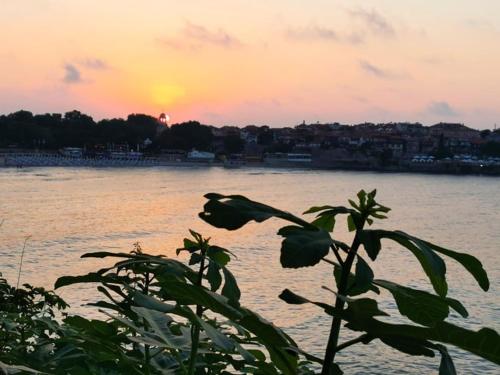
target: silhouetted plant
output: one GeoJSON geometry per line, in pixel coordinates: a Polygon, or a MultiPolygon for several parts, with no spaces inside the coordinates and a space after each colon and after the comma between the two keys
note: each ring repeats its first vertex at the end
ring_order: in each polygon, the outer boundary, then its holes
{"type": "Polygon", "coordinates": [[[29,366],[38,364],[38,360],[52,343],[52,338],[56,331],[57,323],[55,319],[57,312],[65,309],[69,306],[59,297],[52,292],[26,284],[19,288],[9,285],[6,279],[0,275],[0,372],[14,373],[24,371],[29,371],[29,366]],[[26,365],[19,368],[19,364],[26,365]]]}
{"type": "Polygon", "coordinates": [[[468,314],[461,302],[447,296],[446,267],[441,255],[454,259],[470,272],[484,291],[489,289],[489,281],[481,263],[473,256],[449,250],[403,232],[367,229],[377,219],[385,219],[389,209],[375,202],[376,192],[359,191],[357,202],[349,200],[350,206],[322,206],[309,208],[305,213],[317,216],[311,221],[237,195],[206,194],[208,201],[199,217],[216,227],[236,230],[251,221],[262,222],[275,216],[291,223],[277,232],[283,237],[280,260],[284,268],[309,267],[324,261],[332,266],[336,287],[333,303],[316,302],[285,289],[278,297],[290,304],[313,304],[321,308],[332,320],[323,359],[299,349],[290,337],[274,325],[240,304],[240,290],[234,277],[228,268],[232,252],[212,244],[193,230],[177,253],[188,252],[188,263],[164,257],[145,254],[138,243],[131,253],[96,252],[83,255],[83,258],[119,258],[116,264],[82,276],[67,276],[57,279],[56,288],[77,284],[97,283],[97,288],[107,299],[89,304],[100,309],[106,319],[88,319],[82,316],[65,314],[66,303],[52,292],[25,284],[22,288],[13,288],[0,276],[0,373],[97,374],[265,374],[311,374],[320,366],[322,374],[342,374],[335,360],[336,353],[360,343],[367,344],[376,339],[406,354],[434,357],[436,351],[441,354],[440,374],[455,374],[455,369],[445,344],[456,346],[498,364],[500,360],[500,336],[493,330],[486,328],[474,331],[459,327],[446,321],[451,309],[466,318],[468,314]],[[374,262],[382,249],[382,239],[394,241],[416,256],[436,293],[431,293],[376,278],[361,250],[374,262]],[[381,287],[392,295],[401,314],[416,324],[396,324],[376,317],[389,315],[379,309],[377,301],[364,294],[380,292],[381,287]],[[339,215],[346,215],[348,228],[354,234],[350,245],[337,240],[332,235],[339,215]],[[360,333],[358,337],[343,343],[338,342],[342,321],[347,329],[360,333]]]}
{"type": "Polygon", "coordinates": [[[446,265],[441,255],[451,258],[460,263],[475,279],[483,290],[487,291],[489,287],[488,277],[479,260],[470,255],[449,250],[403,232],[367,229],[377,219],[385,219],[390,209],[375,202],[376,190],[368,193],[362,190],[357,194],[358,202],[349,200],[350,206],[322,206],[309,208],[304,214],[316,214],[315,219],[310,222],[289,213],[238,195],[206,194],[207,201],[200,215],[201,219],[216,227],[235,231],[251,221],[262,222],[273,217],[285,220],[293,224],[281,228],[278,233],[282,238],[280,262],[284,268],[294,268],[314,266],[322,261],[332,264],[336,287],[333,303],[312,301],[285,288],[279,297],[289,304],[313,303],[333,318],[323,359],[307,356],[322,366],[322,374],[341,374],[341,370],[335,362],[335,354],[353,345],[361,343],[366,344],[376,339],[393,348],[407,354],[433,357],[437,351],[441,354],[440,374],[455,374],[455,368],[444,344],[455,346],[498,364],[500,363],[500,336],[493,329],[485,328],[475,331],[462,328],[446,321],[451,308],[464,317],[468,316],[466,309],[458,300],[447,297],[446,265]],[[387,280],[375,279],[373,272],[361,252],[375,262],[382,248],[381,239],[394,241],[417,258],[433,287],[435,294],[401,285],[387,280]],[[388,290],[392,295],[401,314],[418,325],[389,323],[376,318],[389,315],[380,310],[376,300],[365,296],[358,298],[353,298],[368,293],[379,294],[380,288],[388,290]],[[333,234],[338,215],[346,215],[348,228],[354,235],[350,245],[336,240],[333,234]],[[346,323],[345,327],[353,331],[361,332],[360,336],[352,340],[339,344],[339,334],[342,322],[346,323]]]}
{"type": "MultiPolygon", "coordinates": [[[[176,252],[187,251],[190,255],[189,266],[179,261],[163,257],[144,254],[139,246],[131,254],[100,252],[85,254],[83,258],[124,258],[113,266],[86,275],[60,277],[56,283],[56,288],[77,283],[99,283],[98,290],[107,297],[107,301],[100,301],[90,304],[99,307],[112,321],[108,322],[89,321],[90,325],[111,325],[117,328],[116,337],[126,337],[134,346],[121,345],[120,350],[129,362],[134,361],[136,372],[145,374],[169,372],[183,374],[227,374],[231,369],[239,373],[280,374],[306,373],[299,367],[296,345],[287,335],[255,313],[239,305],[240,291],[234,277],[227,267],[231,254],[228,250],[212,245],[198,233],[191,231],[193,238],[184,240],[184,246],[176,252]]],[[[114,362],[122,360],[119,355],[114,362]]]]}

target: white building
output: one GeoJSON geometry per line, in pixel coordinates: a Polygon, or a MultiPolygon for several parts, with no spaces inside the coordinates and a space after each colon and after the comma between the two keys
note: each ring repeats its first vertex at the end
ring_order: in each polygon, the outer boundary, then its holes
{"type": "Polygon", "coordinates": [[[187,157],[188,161],[198,161],[211,162],[215,159],[215,154],[213,153],[208,152],[200,151],[193,149],[192,151],[188,152],[187,157]]]}

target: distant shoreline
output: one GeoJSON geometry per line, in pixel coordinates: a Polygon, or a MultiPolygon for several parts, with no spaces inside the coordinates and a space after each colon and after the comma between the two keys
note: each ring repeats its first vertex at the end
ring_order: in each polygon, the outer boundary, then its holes
{"type": "MultiPolygon", "coordinates": [[[[25,154],[6,154],[0,155],[0,167],[9,168],[58,167],[111,168],[139,168],[162,167],[176,167],[185,168],[189,167],[206,168],[214,167],[223,168],[228,167],[222,162],[216,161],[212,162],[177,160],[167,160],[159,158],[115,159],[74,158],[51,154],[23,153],[25,154]]],[[[314,163],[272,162],[263,161],[247,163],[236,166],[230,166],[226,169],[264,168],[308,170],[373,172],[384,173],[409,173],[443,175],[467,175],[500,176],[500,167],[495,165],[491,168],[474,165],[455,165],[450,163],[422,165],[411,164],[403,166],[373,167],[360,164],[343,165],[341,161],[331,165],[314,163]]]]}

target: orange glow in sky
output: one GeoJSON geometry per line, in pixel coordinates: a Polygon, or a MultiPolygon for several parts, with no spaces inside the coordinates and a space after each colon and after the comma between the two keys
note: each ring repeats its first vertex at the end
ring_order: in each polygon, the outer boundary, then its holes
{"type": "Polygon", "coordinates": [[[500,2],[495,0],[443,0],[436,2],[413,0],[349,1],[333,0],[248,2],[240,0],[201,1],[72,0],[21,0],[0,2],[0,70],[0,113],[9,113],[23,108],[35,112],[63,112],[76,108],[97,118],[123,117],[132,112],[155,114],[168,111],[174,123],[191,119],[214,125],[267,124],[273,126],[294,125],[303,122],[420,121],[427,124],[439,121],[462,122],[477,128],[492,128],[500,119],[500,2]]]}

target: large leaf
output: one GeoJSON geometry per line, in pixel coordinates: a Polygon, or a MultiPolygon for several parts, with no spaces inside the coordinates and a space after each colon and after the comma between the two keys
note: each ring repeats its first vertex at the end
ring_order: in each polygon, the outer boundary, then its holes
{"type": "Polygon", "coordinates": [[[488,328],[483,328],[478,331],[473,331],[462,328],[446,322],[438,322],[432,327],[424,327],[401,324],[392,324],[383,322],[366,316],[366,314],[357,314],[358,312],[352,309],[343,311],[330,310],[331,313],[342,318],[348,322],[347,327],[354,330],[366,332],[376,337],[394,337],[434,341],[453,345],[482,357],[495,363],[500,364],[500,337],[496,331],[488,328]]]}
{"type": "Polygon", "coordinates": [[[215,292],[220,286],[222,282],[222,277],[220,271],[220,267],[216,262],[210,261],[208,267],[206,275],[206,277],[210,285],[210,289],[215,292]]]}
{"type": "Polygon", "coordinates": [[[255,335],[256,340],[265,345],[270,354],[273,363],[285,374],[296,374],[297,357],[288,353],[288,348],[297,346],[292,339],[278,328],[255,313],[238,305],[236,301],[227,298],[212,292],[205,288],[174,281],[162,284],[162,286],[171,297],[182,304],[200,305],[216,313],[223,315],[234,323],[239,325],[255,335]]]}
{"type": "MultiPolygon", "coordinates": [[[[487,274],[479,260],[473,256],[468,254],[457,252],[447,249],[438,246],[426,241],[421,241],[424,243],[435,251],[452,258],[461,264],[465,268],[469,271],[469,272],[476,280],[482,289],[486,292],[489,288],[489,280],[487,274]]],[[[402,231],[397,233],[403,233],[402,231]]]]}
{"type": "Polygon", "coordinates": [[[126,279],[123,277],[113,277],[104,275],[101,273],[97,273],[93,272],[95,273],[90,273],[86,275],[76,276],[64,276],[57,279],[53,288],[57,289],[66,286],[78,283],[105,283],[118,282],[126,279]]]}
{"type": "Polygon", "coordinates": [[[341,206],[321,206],[317,207],[312,207],[308,210],[304,212],[304,214],[319,213],[316,218],[311,224],[317,227],[325,230],[329,232],[332,232],[334,228],[336,220],[336,215],[341,214],[348,214],[356,211],[342,206],[341,206]]]}
{"type": "Polygon", "coordinates": [[[419,356],[424,356],[433,357],[435,356],[434,352],[425,345],[427,344],[431,344],[425,341],[412,339],[411,338],[403,337],[390,336],[388,337],[380,337],[380,340],[387,345],[397,350],[407,354],[419,356]]]}
{"type": "Polygon", "coordinates": [[[327,205],[323,206],[314,206],[305,211],[304,214],[318,213],[319,212],[322,214],[326,213],[329,215],[343,214],[347,214],[353,212],[353,210],[345,207],[343,206],[334,206],[327,205]]]}
{"type": "Polygon", "coordinates": [[[23,373],[42,374],[46,374],[45,373],[35,370],[25,366],[17,365],[11,365],[4,363],[0,361],[0,370],[6,375],[23,373]]]}
{"type": "Polygon", "coordinates": [[[222,267],[226,266],[229,262],[231,257],[227,254],[231,253],[228,250],[218,246],[210,246],[207,250],[206,256],[218,264],[222,267]]]}
{"type": "Polygon", "coordinates": [[[230,195],[226,196],[215,193],[211,193],[204,196],[209,200],[204,206],[204,211],[199,213],[199,217],[208,223],[216,227],[231,230],[239,229],[250,221],[262,222],[272,217],[284,219],[305,227],[309,227],[312,225],[305,221],[287,212],[279,210],[267,205],[253,201],[243,196],[237,195],[230,195]]]}
{"type": "Polygon", "coordinates": [[[346,314],[351,314],[355,316],[360,319],[371,318],[375,316],[388,316],[388,314],[380,310],[376,300],[369,298],[365,298],[353,299],[348,297],[344,297],[339,295],[339,297],[344,299],[349,304],[346,310],[346,314]]]}
{"type": "Polygon", "coordinates": [[[356,263],[354,279],[352,284],[348,286],[347,292],[346,294],[350,296],[354,296],[365,293],[371,289],[373,280],[374,274],[370,267],[362,257],[357,256],[357,263],[356,263]]]}
{"type": "Polygon", "coordinates": [[[320,229],[322,229],[328,232],[332,232],[334,228],[335,224],[336,221],[334,216],[328,215],[323,215],[319,216],[313,221],[310,223],[320,229]]]}
{"type": "MultiPolygon", "coordinates": [[[[365,293],[369,290],[377,294],[380,294],[380,291],[378,287],[372,283],[369,284],[367,289],[364,287],[355,287],[356,279],[356,275],[352,273],[349,273],[347,284],[347,291],[345,294],[348,296],[354,296],[365,293]]],[[[342,267],[334,262],[334,275],[337,286],[340,284],[342,273],[342,267]]],[[[364,267],[360,265],[360,273],[365,271],[361,271],[364,267]]],[[[361,276],[361,274],[358,274],[358,279],[360,276],[363,280],[365,276],[361,276]]],[[[362,283],[357,285],[361,285],[365,282],[360,282],[362,283]]],[[[366,262],[364,263],[368,266],[366,262]]],[[[371,273],[373,273],[370,268],[371,273]]]]}
{"type": "Polygon", "coordinates": [[[165,313],[170,313],[176,310],[177,306],[172,304],[165,303],[151,296],[141,293],[135,290],[132,294],[135,303],[141,307],[154,310],[165,313]]]}
{"type": "Polygon", "coordinates": [[[240,299],[241,293],[235,278],[231,272],[228,269],[224,268],[222,269],[224,276],[224,285],[222,289],[221,294],[226,297],[230,300],[238,303],[239,299],[240,299]]]}
{"type": "Polygon", "coordinates": [[[427,244],[420,240],[407,235],[401,232],[395,232],[380,230],[363,230],[360,239],[369,256],[374,260],[374,254],[377,254],[381,247],[380,242],[382,238],[390,239],[398,243],[412,252],[418,260],[432,284],[435,291],[441,296],[446,296],[448,288],[445,276],[446,270],[446,266],[442,258],[437,255],[427,244]]]}
{"type": "Polygon", "coordinates": [[[427,292],[405,287],[389,281],[383,280],[374,280],[375,284],[388,290],[393,296],[397,304],[400,313],[417,323],[428,326],[432,326],[448,317],[449,313],[449,307],[451,307],[461,314],[467,317],[467,312],[459,301],[448,298],[443,298],[427,292]]]}
{"type": "Polygon", "coordinates": [[[441,353],[441,358],[439,370],[439,375],[457,375],[455,367],[452,359],[448,352],[446,347],[442,345],[437,344],[433,346],[441,353]]]}
{"type": "Polygon", "coordinates": [[[332,241],[328,232],[322,229],[307,229],[297,226],[287,226],[280,229],[278,234],[284,237],[281,248],[281,255],[280,260],[283,267],[288,268],[295,268],[312,266],[318,263],[328,254],[332,241]]]}
{"type": "Polygon", "coordinates": [[[178,336],[173,334],[168,325],[172,322],[172,318],[165,314],[156,310],[135,306],[131,309],[147,321],[154,333],[163,340],[163,342],[171,348],[188,349],[191,344],[190,338],[183,336],[178,336]]]}
{"type": "Polygon", "coordinates": [[[379,234],[380,231],[372,230],[364,230],[359,233],[360,242],[364,245],[363,246],[369,257],[373,261],[375,261],[381,249],[381,238],[379,234]]]}
{"type": "Polygon", "coordinates": [[[486,291],[489,289],[489,280],[487,274],[479,260],[471,255],[450,250],[420,239],[401,231],[365,230],[362,234],[362,242],[368,254],[373,260],[380,249],[380,239],[387,238],[399,243],[414,253],[422,265],[425,271],[431,280],[435,290],[442,296],[446,295],[447,286],[444,277],[446,270],[444,263],[440,257],[436,253],[440,253],[449,257],[460,263],[476,280],[481,288],[486,291]]]}
{"type": "Polygon", "coordinates": [[[198,321],[208,336],[217,346],[226,351],[233,351],[235,348],[235,342],[224,334],[214,327],[209,323],[198,317],[198,321]]]}
{"type": "Polygon", "coordinates": [[[432,327],[425,327],[402,324],[393,324],[380,321],[374,318],[379,315],[387,315],[378,309],[376,301],[368,298],[354,299],[340,296],[348,303],[348,308],[344,310],[337,310],[332,306],[319,302],[311,301],[285,289],[279,297],[289,303],[298,304],[311,303],[320,307],[330,315],[339,317],[347,322],[346,327],[356,331],[366,332],[372,336],[390,341],[393,345],[396,341],[400,343],[416,341],[421,342],[434,341],[454,345],[500,365],[500,335],[494,330],[487,328],[483,328],[478,331],[474,331],[462,328],[446,322],[438,322],[432,327]]]}

